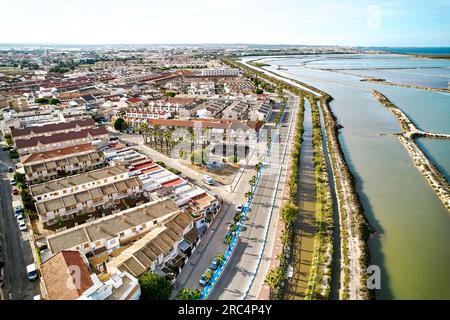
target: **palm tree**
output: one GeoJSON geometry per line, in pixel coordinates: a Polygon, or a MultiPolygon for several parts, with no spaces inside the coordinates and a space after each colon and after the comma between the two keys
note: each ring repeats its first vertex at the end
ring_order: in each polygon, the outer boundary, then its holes
{"type": "Polygon", "coordinates": [[[179,292],[177,298],[180,300],[190,300],[192,295],[192,290],[188,288],[182,288],[179,292]]]}
{"type": "Polygon", "coordinates": [[[148,128],[149,130],[148,123],[146,122],[141,122],[139,125],[139,130],[142,135],[143,135],[144,143],[147,143],[148,133],[148,128]]]}
{"type": "Polygon", "coordinates": [[[281,211],[281,217],[283,222],[288,226],[292,225],[296,220],[297,216],[298,210],[297,206],[291,202],[290,202],[283,207],[281,211]]]}
{"type": "Polygon", "coordinates": [[[264,280],[264,283],[268,285],[270,289],[271,295],[272,293],[272,291],[276,289],[276,287],[278,284],[283,278],[282,271],[278,268],[274,269],[272,269],[272,270],[268,272],[264,280]]]}

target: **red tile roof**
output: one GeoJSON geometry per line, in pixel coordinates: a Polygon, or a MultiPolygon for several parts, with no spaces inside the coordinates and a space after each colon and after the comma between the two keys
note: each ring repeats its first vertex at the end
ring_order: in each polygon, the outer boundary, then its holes
{"type": "Polygon", "coordinates": [[[93,119],[84,119],[80,120],[76,120],[68,122],[64,122],[39,126],[23,128],[19,129],[11,128],[11,136],[14,138],[31,134],[32,132],[35,134],[40,134],[49,133],[57,131],[69,130],[79,128],[85,128],[92,127],[96,124],[93,119]]]}
{"type": "Polygon", "coordinates": [[[82,144],[48,151],[37,153],[29,154],[22,158],[22,164],[25,164],[37,161],[47,161],[53,158],[64,156],[68,156],[72,154],[86,152],[91,152],[95,151],[95,150],[91,143],[85,143],[87,144],[82,144]]]}
{"type": "Polygon", "coordinates": [[[95,128],[91,128],[78,131],[72,131],[65,133],[57,133],[50,136],[40,136],[34,137],[27,139],[19,139],[15,141],[16,146],[18,149],[36,146],[39,144],[45,144],[43,145],[54,143],[61,142],[69,140],[73,140],[88,137],[89,135],[94,137],[95,136],[104,135],[108,133],[108,132],[104,126],[95,128]]]}
{"type": "Polygon", "coordinates": [[[132,103],[136,103],[144,101],[140,98],[130,98],[126,100],[128,101],[126,102],[132,103]]]}
{"type": "Polygon", "coordinates": [[[133,168],[129,171],[133,171],[140,170],[140,169],[152,167],[156,165],[153,161],[149,161],[142,163],[135,166],[133,166],[133,168]]]}
{"type": "Polygon", "coordinates": [[[167,182],[162,184],[163,187],[166,187],[177,186],[185,182],[183,179],[179,178],[176,179],[171,181],[169,181],[167,182]]]}
{"type": "Polygon", "coordinates": [[[49,300],[74,300],[81,296],[83,292],[92,287],[93,283],[88,270],[82,259],[79,251],[70,251],[64,250],[59,252],[46,261],[41,266],[42,274],[46,288],[47,294],[49,300]]]}

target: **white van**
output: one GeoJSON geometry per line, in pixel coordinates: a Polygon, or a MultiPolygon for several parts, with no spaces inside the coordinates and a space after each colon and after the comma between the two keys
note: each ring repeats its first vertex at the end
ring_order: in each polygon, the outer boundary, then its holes
{"type": "Polygon", "coordinates": [[[214,185],[215,182],[214,179],[207,175],[203,175],[201,179],[204,182],[209,185],[214,185]]]}
{"type": "Polygon", "coordinates": [[[37,269],[34,263],[32,264],[27,265],[26,270],[27,268],[27,276],[29,280],[34,280],[38,278],[38,274],[37,269]]]}

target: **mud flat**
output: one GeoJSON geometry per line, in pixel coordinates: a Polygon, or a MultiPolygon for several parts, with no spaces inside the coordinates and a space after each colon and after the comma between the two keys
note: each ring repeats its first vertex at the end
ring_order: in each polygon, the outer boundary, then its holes
{"type": "Polygon", "coordinates": [[[376,99],[385,106],[388,110],[392,112],[399,122],[403,130],[403,133],[397,135],[398,139],[406,149],[413,161],[416,167],[424,177],[449,213],[450,213],[450,185],[443,175],[415,142],[415,137],[426,137],[444,139],[450,139],[450,135],[444,134],[425,132],[417,129],[415,125],[408,117],[408,116],[395,105],[386,97],[378,91],[374,90],[372,92],[376,99]]]}

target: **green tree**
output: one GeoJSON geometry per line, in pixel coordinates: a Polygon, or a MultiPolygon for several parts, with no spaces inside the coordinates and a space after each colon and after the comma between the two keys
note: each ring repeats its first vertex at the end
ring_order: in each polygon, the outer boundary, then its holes
{"type": "Polygon", "coordinates": [[[181,300],[196,300],[200,299],[201,295],[201,291],[198,289],[193,290],[189,288],[182,288],[179,292],[177,297],[181,300]]]}
{"type": "Polygon", "coordinates": [[[18,154],[17,150],[10,150],[9,153],[10,158],[13,159],[17,159],[19,158],[19,154],[18,154]]]}
{"type": "Polygon", "coordinates": [[[4,136],[4,139],[6,143],[10,146],[12,146],[13,143],[11,134],[10,133],[6,133],[4,136]]]}
{"type": "Polygon", "coordinates": [[[13,178],[15,179],[16,183],[17,183],[21,182],[20,183],[24,184],[26,181],[25,175],[19,172],[15,172],[13,178]]]}
{"type": "Polygon", "coordinates": [[[55,98],[51,98],[49,101],[50,106],[51,105],[55,105],[61,102],[59,101],[61,100],[59,100],[55,98]]]}
{"type": "Polygon", "coordinates": [[[49,99],[45,98],[36,98],[35,101],[35,103],[43,104],[47,104],[49,103],[49,99]]]}
{"type": "Polygon", "coordinates": [[[171,282],[167,280],[163,277],[153,272],[144,272],[139,278],[138,280],[141,287],[141,300],[168,300],[171,293],[173,289],[173,286],[171,282]]]}
{"type": "Polygon", "coordinates": [[[297,206],[294,203],[290,202],[289,202],[282,208],[281,215],[282,221],[286,223],[287,226],[291,225],[296,221],[298,210],[297,206]]]}
{"type": "Polygon", "coordinates": [[[283,275],[281,269],[277,268],[275,268],[268,272],[263,282],[269,286],[271,290],[274,290],[278,284],[283,278],[283,275]]]}
{"type": "Polygon", "coordinates": [[[224,259],[224,254],[219,254],[216,258],[217,263],[220,265],[221,265],[224,259]]]}
{"type": "Polygon", "coordinates": [[[164,94],[165,96],[170,97],[175,97],[176,95],[176,93],[172,91],[166,91],[164,94]]]}
{"type": "Polygon", "coordinates": [[[122,132],[124,129],[125,120],[121,118],[117,118],[114,122],[113,127],[114,125],[114,129],[122,132]]]}

